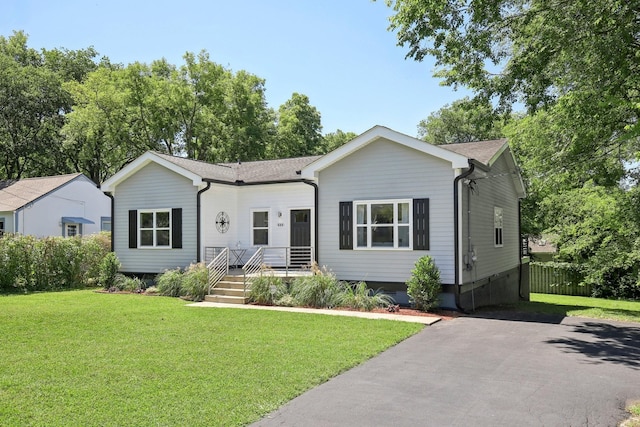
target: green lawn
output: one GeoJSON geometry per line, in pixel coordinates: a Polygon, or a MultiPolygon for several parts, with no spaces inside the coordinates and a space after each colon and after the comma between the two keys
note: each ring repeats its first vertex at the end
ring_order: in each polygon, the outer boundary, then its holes
{"type": "Polygon", "coordinates": [[[14,296],[0,296],[0,424],[11,426],[64,426],[241,425],[258,419],[304,391],[358,364],[420,330],[423,326],[412,323],[254,310],[186,307],[180,299],[134,295],[99,294],[91,290],[14,296]]]}
{"type": "Polygon", "coordinates": [[[521,302],[517,304],[517,309],[522,311],[555,314],[559,314],[567,316],[578,316],[592,318],[634,322],[640,322],[640,302],[625,301],[619,300],[611,300],[596,298],[542,294],[531,293],[530,302],[521,302]]]}

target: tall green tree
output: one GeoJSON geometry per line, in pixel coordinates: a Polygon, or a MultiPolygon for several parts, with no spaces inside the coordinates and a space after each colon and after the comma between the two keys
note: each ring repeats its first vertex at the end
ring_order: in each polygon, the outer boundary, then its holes
{"type": "Polygon", "coordinates": [[[613,130],[609,134],[575,147],[588,155],[594,145],[607,149],[628,148],[630,141],[634,152],[638,151],[637,137],[640,132],[638,117],[640,110],[640,64],[637,54],[640,44],[640,0],[603,0],[581,1],[547,0],[386,0],[396,13],[391,18],[391,29],[396,30],[399,44],[408,47],[408,56],[419,61],[428,56],[435,58],[437,75],[448,85],[470,87],[482,100],[496,99],[504,110],[521,101],[530,113],[551,106],[563,98],[574,107],[574,122],[590,127],[594,115],[607,120],[607,129],[613,130]]]}
{"type": "Polygon", "coordinates": [[[418,125],[418,136],[427,142],[438,145],[444,144],[474,142],[476,141],[496,139],[503,137],[503,121],[502,117],[494,113],[493,107],[487,102],[480,103],[474,102],[467,97],[446,105],[423,120],[418,125]]]}
{"type": "Polygon", "coordinates": [[[345,132],[339,129],[334,132],[327,133],[323,136],[321,145],[317,151],[317,154],[325,154],[332,151],[358,136],[355,132],[345,132]]]}
{"type": "Polygon", "coordinates": [[[321,114],[315,107],[311,105],[309,99],[305,94],[293,93],[290,99],[285,102],[278,110],[277,119],[277,131],[276,138],[267,154],[272,158],[285,158],[312,155],[321,150],[322,144],[322,135],[321,114]]]}

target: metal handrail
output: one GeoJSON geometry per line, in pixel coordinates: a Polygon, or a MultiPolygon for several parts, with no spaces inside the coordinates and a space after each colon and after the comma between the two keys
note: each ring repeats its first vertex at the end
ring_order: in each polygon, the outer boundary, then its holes
{"type": "Polygon", "coordinates": [[[244,289],[243,294],[246,299],[247,293],[248,286],[255,277],[261,272],[264,261],[264,252],[263,247],[259,247],[257,250],[244,265],[242,268],[243,272],[243,279],[244,289]]]}
{"type": "Polygon", "coordinates": [[[229,248],[223,248],[219,254],[209,263],[207,267],[208,271],[208,286],[209,284],[208,292],[209,296],[211,294],[211,290],[229,273],[229,248]]]}

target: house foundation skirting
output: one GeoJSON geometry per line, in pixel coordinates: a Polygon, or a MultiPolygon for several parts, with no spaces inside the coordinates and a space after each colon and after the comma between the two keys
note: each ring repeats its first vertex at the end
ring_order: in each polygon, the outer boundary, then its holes
{"type": "MultiPolygon", "coordinates": [[[[512,269],[477,281],[464,283],[460,287],[459,305],[465,310],[472,311],[480,307],[492,305],[516,303],[522,299],[528,300],[529,296],[529,283],[528,263],[521,266],[517,266],[512,269]]],[[[443,285],[442,306],[448,308],[455,308],[455,288],[453,284],[443,285]]]]}

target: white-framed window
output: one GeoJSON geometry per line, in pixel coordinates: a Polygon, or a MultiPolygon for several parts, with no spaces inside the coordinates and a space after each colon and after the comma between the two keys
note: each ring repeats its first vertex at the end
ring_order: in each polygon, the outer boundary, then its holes
{"type": "Polygon", "coordinates": [[[355,249],[410,249],[412,245],[412,208],[412,200],[396,200],[354,201],[355,217],[355,249]]]}
{"type": "Polygon", "coordinates": [[[5,232],[5,218],[0,218],[0,238],[5,232]]]}
{"type": "Polygon", "coordinates": [[[269,243],[269,210],[251,210],[252,230],[252,245],[257,246],[267,246],[269,243]]]}
{"type": "Polygon", "coordinates": [[[111,217],[101,217],[101,231],[110,232],[112,231],[112,226],[111,217]]]}
{"type": "Polygon", "coordinates": [[[139,247],[156,248],[171,248],[171,209],[157,209],[155,210],[142,210],[138,211],[139,239],[139,247]]]}
{"type": "Polygon", "coordinates": [[[77,224],[72,224],[69,223],[65,224],[66,229],[65,232],[67,237],[74,237],[80,234],[79,231],[79,225],[77,224]]]}
{"type": "Polygon", "coordinates": [[[499,207],[494,207],[494,247],[503,247],[503,209],[499,207]]]}

